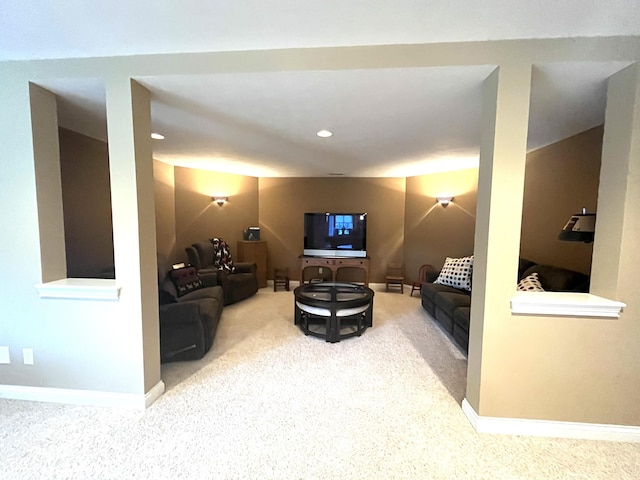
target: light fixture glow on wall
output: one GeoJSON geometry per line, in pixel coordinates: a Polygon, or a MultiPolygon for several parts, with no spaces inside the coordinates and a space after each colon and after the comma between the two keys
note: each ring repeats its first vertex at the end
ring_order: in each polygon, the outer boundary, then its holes
{"type": "Polygon", "coordinates": [[[159,133],[154,132],[152,133],[151,134],[151,138],[154,139],[159,140],[163,140],[165,138],[164,135],[163,135],[159,133]]]}
{"type": "Polygon", "coordinates": [[[444,207],[445,207],[452,201],[454,197],[451,195],[445,194],[443,194],[436,197],[437,201],[444,207]]]}
{"type": "Polygon", "coordinates": [[[330,131],[326,130],[319,130],[316,135],[319,137],[324,138],[328,138],[332,136],[334,134],[330,131]]]}
{"type": "Polygon", "coordinates": [[[216,203],[217,203],[219,207],[220,207],[225,204],[228,200],[228,197],[224,196],[216,196],[211,199],[216,203]]]}

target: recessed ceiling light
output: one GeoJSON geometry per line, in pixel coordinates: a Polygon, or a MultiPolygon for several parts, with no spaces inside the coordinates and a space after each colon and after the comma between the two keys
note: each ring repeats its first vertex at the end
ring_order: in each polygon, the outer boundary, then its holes
{"type": "Polygon", "coordinates": [[[159,140],[163,140],[165,137],[161,134],[157,133],[153,132],[155,133],[151,133],[151,138],[159,140]]]}
{"type": "Polygon", "coordinates": [[[334,134],[330,131],[326,130],[321,130],[317,132],[317,136],[324,138],[327,138],[332,136],[334,134]]]}

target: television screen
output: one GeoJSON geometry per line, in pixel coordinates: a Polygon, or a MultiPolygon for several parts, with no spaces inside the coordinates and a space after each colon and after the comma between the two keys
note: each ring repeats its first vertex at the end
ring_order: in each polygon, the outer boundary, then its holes
{"type": "Polygon", "coordinates": [[[367,213],[334,213],[328,212],[326,213],[304,213],[304,255],[311,256],[344,257],[366,257],[366,233],[367,213]]]}

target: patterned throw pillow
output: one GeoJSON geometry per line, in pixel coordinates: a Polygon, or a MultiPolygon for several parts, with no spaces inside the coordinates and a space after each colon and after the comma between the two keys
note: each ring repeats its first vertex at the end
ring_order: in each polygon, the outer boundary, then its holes
{"type": "Polygon", "coordinates": [[[538,278],[538,274],[539,273],[535,272],[520,280],[517,286],[517,291],[544,291],[540,282],[538,278]]]}
{"type": "Polygon", "coordinates": [[[464,290],[470,291],[471,287],[473,264],[473,255],[468,257],[454,258],[446,257],[445,263],[438,277],[434,283],[445,285],[464,290]]]}
{"type": "Polygon", "coordinates": [[[224,271],[228,273],[233,273],[235,270],[231,254],[230,249],[226,241],[225,241],[220,238],[213,238],[209,240],[212,242],[214,249],[214,254],[213,263],[219,270],[224,271]]]}
{"type": "Polygon", "coordinates": [[[177,293],[177,297],[180,297],[190,292],[203,288],[203,283],[198,275],[195,267],[191,266],[175,269],[174,269],[169,272],[169,277],[175,286],[177,293]]]}

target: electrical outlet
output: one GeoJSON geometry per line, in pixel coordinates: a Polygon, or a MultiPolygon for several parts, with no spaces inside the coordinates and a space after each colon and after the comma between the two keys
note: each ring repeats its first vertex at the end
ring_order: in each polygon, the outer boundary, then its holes
{"type": "Polygon", "coordinates": [[[23,356],[24,364],[27,365],[34,365],[34,361],[33,350],[32,348],[23,348],[23,356]]]}
{"type": "Polygon", "coordinates": [[[320,266],[318,270],[319,274],[322,274],[323,272],[323,268],[321,267],[320,266]]]}
{"type": "Polygon", "coordinates": [[[9,347],[7,346],[0,346],[0,364],[10,364],[10,358],[9,347]]]}

